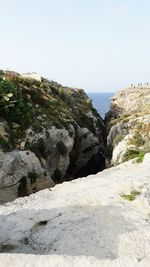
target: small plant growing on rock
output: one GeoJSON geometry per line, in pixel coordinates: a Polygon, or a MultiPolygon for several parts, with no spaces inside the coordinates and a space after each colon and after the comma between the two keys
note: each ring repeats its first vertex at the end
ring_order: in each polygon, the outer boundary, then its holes
{"type": "Polygon", "coordinates": [[[124,155],[123,158],[123,162],[130,160],[139,156],[139,150],[137,149],[127,149],[127,150],[124,155]]]}
{"type": "Polygon", "coordinates": [[[136,160],[137,164],[138,163],[144,162],[143,161],[145,153],[144,151],[140,151],[137,159],[136,160]]]}
{"type": "Polygon", "coordinates": [[[130,201],[134,201],[135,200],[137,196],[141,194],[141,192],[135,189],[134,189],[129,193],[131,194],[123,194],[125,193],[121,194],[121,197],[125,199],[126,200],[130,201]]]}
{"type": "Polygon", "coordinates": [[[10,79],[0,78],[0,111],[2,116],[3,116],[10,122],[14,121],[14,122],[22,124],[23,126],[27,126],[31,123],[33,114],[33,109],[32,104],[28,102],[24,95],[23,95],[21,87],[17,86],[14,81],[8,80],[10,79]]]}
{"type": "Polygon", "coordinates": [[[9,108],[14,107],[14,105],[16,101],[12,99],[13,95],[13,90],[14,90],[12,82],[7,81],[6,82],[4,78],[0,78],[0,110],[3,111],[8,112],[9,110],[9,108]]]}

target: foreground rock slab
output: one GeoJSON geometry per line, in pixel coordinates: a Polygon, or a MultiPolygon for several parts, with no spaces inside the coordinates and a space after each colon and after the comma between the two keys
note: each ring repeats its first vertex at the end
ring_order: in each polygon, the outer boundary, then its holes
{"type": "Polygon", "coordinates": [[[20,198],[11,203],[0,206],[0,266],[52,266],[90,266],[120,266],[125,267],[144,266],[150,266],[150,218],[149,214],[150,210],[150,154],[146,154],[143,163],[138,163],[127,162],[118,166],[108,169],[96,175],[92,175],[85,178],[75,180],[58,185],[50,190],[46,189],[28,197],[20,198]]]}
{"type": "Polygon", "coordinates": [[[149,267],[150,259],[150,258],[147,258],[142,261],[143,262],[139,262],[135,259],[127,258],[118,259],[114,260],[100,260],[93,257],[77,256],[79,257],[60,256],[50,255],[52,256],[46,255],[36,255],[14,254],[9,254],[6,258],[6,254],[2,254],[0,257],[0,262],[1,266],[18,267],[26,267],[24,266],[32,267],[36,266],[37,267],[42,267],[40,266],[49,267],[59,267],[57,266],[66,267],[80,267],[84,266],[89,267],[149,267]]]}

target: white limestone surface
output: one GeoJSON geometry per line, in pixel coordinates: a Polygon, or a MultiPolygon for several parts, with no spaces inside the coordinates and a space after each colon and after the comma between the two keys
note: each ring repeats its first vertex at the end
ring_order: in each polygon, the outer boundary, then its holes
{"type": "Polygon", "coordinates": [[[56,186],[50,190],[46,189],[30,196],[18,199],[13,202],[0,206],[0,266],[20,267],[29,266],[71,267],[84,266],[97,266],[132,267],[137,266],[150,267],[150,155],[146,155],[144,162],[138,164],[131,161],[106,170],[100,173],[61,184],[56,186]],[[130,195],[134,189],[139,192],[133,201],[126,200],[123,195],[130,195]]]}
{"type": "Polygon", "coordinates": [[[25,73],[21,74],[21,77],[25,79],[31,79],[36,80],[40,82],[41,82],[42,78],[41,75],[40,75],[37,73],[25,73]]]}

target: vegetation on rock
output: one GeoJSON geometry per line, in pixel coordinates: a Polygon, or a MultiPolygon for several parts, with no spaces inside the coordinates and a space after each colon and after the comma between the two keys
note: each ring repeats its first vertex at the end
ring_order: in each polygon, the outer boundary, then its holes
{"type": "Polygon", "coordinates": [[[95,134],[96,127],[99,127],[103,128],[103,125],[99,118],[94,126],[93,121],[86,113],[93,111],[93,116],[99,117],[98,113],[92,106],[91,100],[86,95],[83,90],[79,89],[78,90],[66,87],[60,85],[55,82],[46,80],[42,78],[41,82],[35,80],[22,78],[22,76],[18,74],[11,72],[6,72],[0,71],[0,113],[1,117],[5,119],[10,125],[13,123],[18,123],[20,127],[15,133],[11,132],[12,136],[12,139],[16,139],[24,135],[25,130],[31,126],[35,132],[41,132],[43,128],[45,129],[52,126],[56,126],[56,128],[68,128],[68,125],[74,123],[74,121],[81,127],[86,127],[95,134]]]}
{"type": "Polygon", "coordinates": [[[150,88],[144,88],[140,89],[138,88],[128,88],[117,93],[112,99],[111,104],[111,108],[109,112],[106,117],[107,125],[107,130],[108,134],[107,139],[107,146],[113,145],[112,152],[113,150],[112,157],[108,157],[112,165],[120,164],[122,162],[135,158],[137,158],[136,162],[142,162],[144,157],[145,153],[150,152],[150,88]]]}
{"type": "MultiPolygon", "coordinates": [[[[93,107],[91,101],[82,89],[75,89],[63,86],[55,82],[43,78],[37,79],[32,76],[25,75],[25,76],[9,71],[0,71],[0,144],[1,158],[2,164],[6,157],[15,160],[15,168],[13,171],[13,179],[9,169],[12,161],[6,163],[6,167],[8,171],[6,180],[3,163],[0,172],[1,184],[7,180],[9,186],[10,180],[15,183],[17,188],[14,193],[14,198],[18,196],[24,196],[42,189],[63,181],[95,173],[105,168],[105,160],[103,155],[105,146],[105,131],[103,121],[97,112],[93,107]],[[25,168],[30,170],[26,174],[22,173],[22,162],[27,162],[25,168]],[[37,161],[40,168],[36,169],[34,168],[37,161]]],[[[14,190],[12,186],[10,190],[14,190]]]]}
{"type": "Polygon", "coordinates": [[[135,189],[131,190],[132,191],[128,194],[123,194],[125,193],[121,194],[121,197],[125,199],[126,200],[131,201],[135,200],[137,196],[141,194],[141,192],[135,189]]]}
{"type": "Polygon", "coordinates": [[[27,95],[24,94],[23,89],[20,85],[16,79],[12,80],[8,78],[3,77],[5,78],[0,78],[0,113],[8,122],[12,122],[13,121],[22,125],[22,127],[27,127],[32,121],[34,111],[32,106],[28,101],[27,95]]]}

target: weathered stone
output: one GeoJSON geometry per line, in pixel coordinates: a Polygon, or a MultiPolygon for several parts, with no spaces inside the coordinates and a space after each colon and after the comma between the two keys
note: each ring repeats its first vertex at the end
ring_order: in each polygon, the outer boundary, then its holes
{"type": "Polygon", "coordinates": [[[30,79],[33,80],[31,79],[41,82],[42,77],[38,74],[36,73],[23,73],[25,74],[21,74],[21,77],[25,79],[30,79]]]}
{"type": "Polygon", "coordinates": [[[49,187],[53,185],[53,184],[49,176],[44,176],[44,171],[37,157],[30,151],[24,151],[20,152],[14,151],[13,152],[3,153],[0,154],[0,203],[2,203],[13,200],[19,196],[24,196],[37,191],[37,190],[49,187]],[[40,189],[40,184],[42,185],[40,189]]]}
{"type": "Polygon", "coordinates": [[[15,129],[21,128],[20,127],[20,125],[16,123],[13,122],[12,124],[12,128],[15,129]]]}
{"type": "Polygon", "coordinates": [[[28,197],[17,199],[12,203],[8,203],[0,206],[0,253],[0,265],[6,267],[43,266],[60,267],[64,266],[71,267],[78,267],[80,266],[97,267],[101,266],[106,267],[149,267],[150,243],[150,220],[149,216],[150,206],[150,156],[146,155],[147,161],[140,164],[128,162],[88,177],[57,185],[51,190],[46,190],[33,194],[28,197]],[[134,200],[130,201],[124,197],[132,194],[134,192],[138,192],[134,200]]]}
{"type": "Polygon", "coordinates": [[[133,113],[138,112],[145,108],[145,109],[149,109],[150,107],[150,87],[141,87],[143,88],[136,87],[134,88],[131,87],[127,88],[118,92],[115,96],[111,98],[111,106],[110,111],[113,115],[117,116],[121,114],[128,113],[133,113]]]}
{"type": "MultiPolygon", "coordinates": [[[[136,87],[138,88],[128,88],[121,91],[116,94],[111,100],[111,107],[110,111],[107,115],[107,125],[109,132],[107,138],[107,146],[112,146],[113,151],[110,165],[115,165],[120,163],[124,161],[125,156],[130,150],[132,155],[132,150],[135,151],[137,150],[142,153],[149,152],[150,150],[150,87],[142,88],[136,87]]],[[[134,152],[133,157],[137,154],[134,152]]],[[[133,156],[130,154],[129,158],[133,156]]]]}
{"type": "Polygon", "coordinates": [[[26,142],[24,141],[22,141],[19,147],[21,151],[25,150],[25,146],[26,142]]]}

